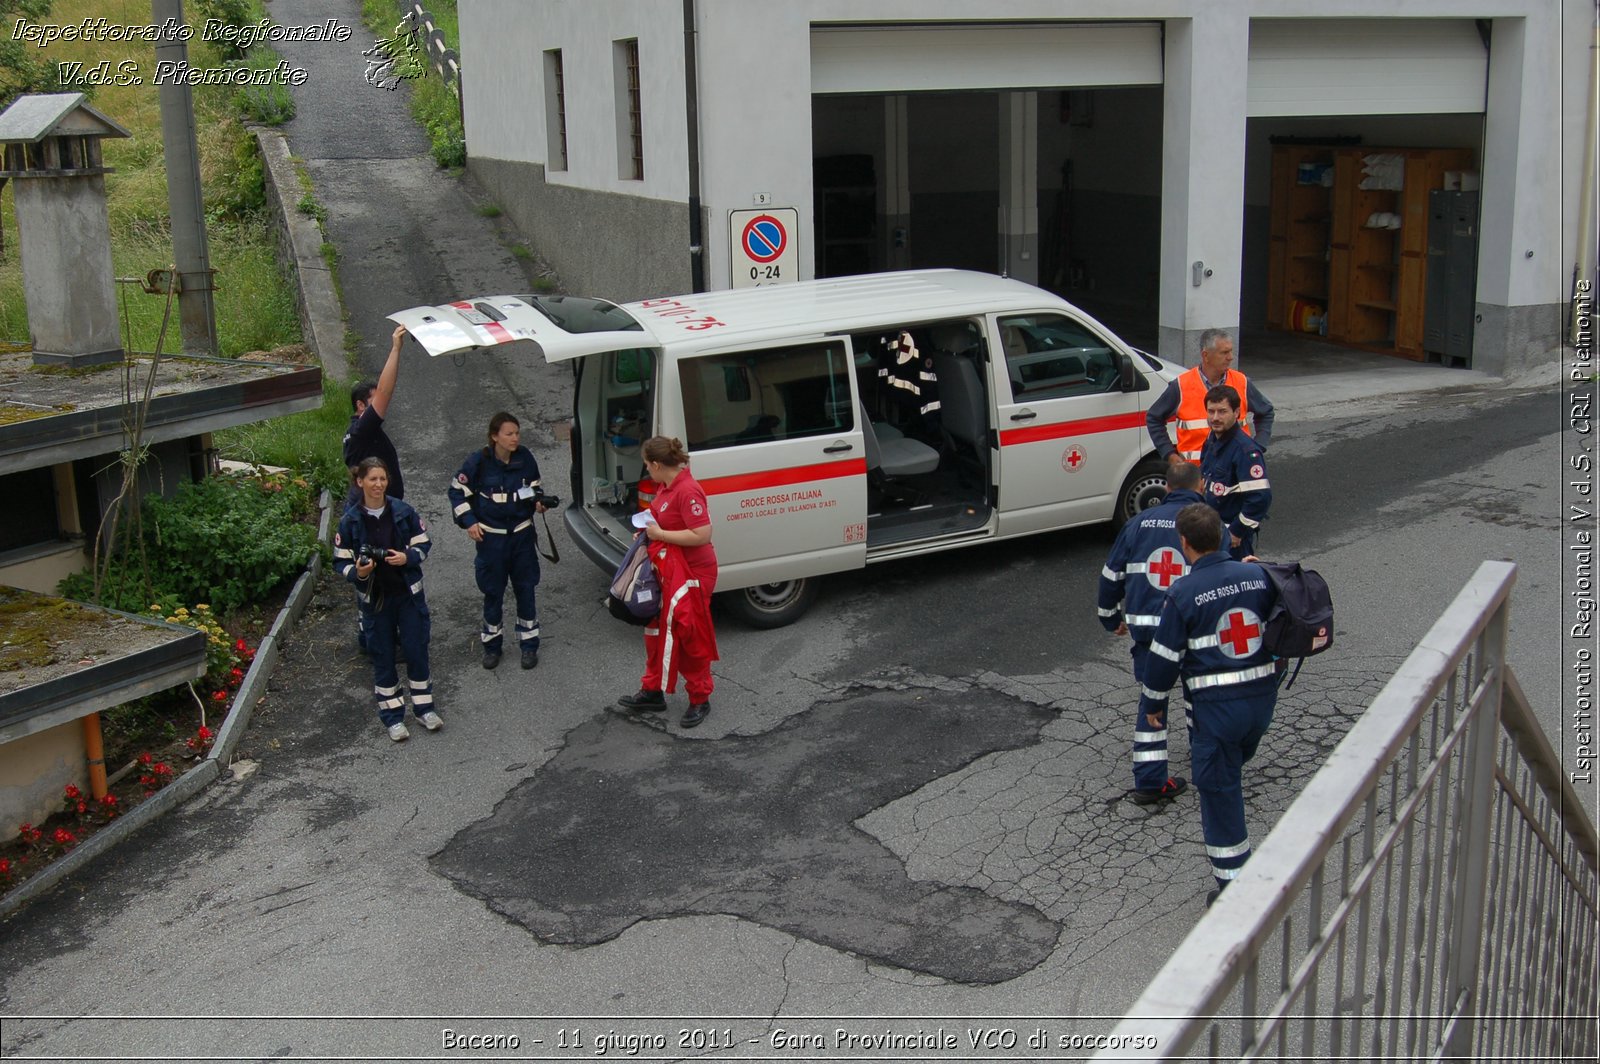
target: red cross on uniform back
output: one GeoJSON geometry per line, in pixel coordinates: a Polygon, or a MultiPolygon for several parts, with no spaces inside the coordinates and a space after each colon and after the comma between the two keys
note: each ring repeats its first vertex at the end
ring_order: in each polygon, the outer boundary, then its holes
{"type": "Polygon", "coordinates": [[[1228,611],[1219,623],[1217,633],[1219,649],[1230,658],[1242,658],[1254,653],[1262,645],[1262,631],[1259,618],[1250,610],[1242,608],[1228,611]]]}
{"type": "Polygon", "coordinates": [[[1163,590],[1170,588],[1174,581],[1187,573],[1188,568],[1171,547],[1162,547],[1153,552],[1147,559],[1146,576],[1152,586],[1163,590]]]}

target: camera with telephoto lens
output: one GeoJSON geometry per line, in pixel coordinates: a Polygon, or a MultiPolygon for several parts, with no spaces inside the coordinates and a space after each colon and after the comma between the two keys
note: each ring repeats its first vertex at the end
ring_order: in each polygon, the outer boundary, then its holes
{"type": "Polygon", "coordinates": [[[370,561],[376,563],[383,562],[387,557],[388,549],[374,544],[362,544],[358,549],[357,553],[358,563],[362,561],[370,561]]]}
{"type": "Polygon", "coordinates": [[[513,496],[517,501],[531,501],[537,504],[542,504],[548,509],[554,509],[560,506],[561,499],[557,496],[545,493],[542,488],[535,484],[528,484],[518,489],[513,496]]]}

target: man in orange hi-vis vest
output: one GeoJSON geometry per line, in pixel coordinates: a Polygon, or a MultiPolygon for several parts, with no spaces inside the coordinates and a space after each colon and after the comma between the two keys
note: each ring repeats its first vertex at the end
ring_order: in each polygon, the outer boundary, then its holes
{"type": "Polygon", "coordinates": [[[1148,409],[1146,417],[1147,430],[1157,451],[1170,462],[1188,461],[1199,465],[1203,445],[1209,431],[1204,397],[1211,387],[1222,384],[1231,385],[1240,395],[1239,423],[1264,448],[1270,445],[1274,413],[1273,405],[1243,374],[1233,368],[1234,342],[1224,329],[1208,329],[1201,334],[1200,364],[1183,372],[1148,409]],[[1176,445],[1168,434],[1167,423],[1176,420],[1176,445]]]}

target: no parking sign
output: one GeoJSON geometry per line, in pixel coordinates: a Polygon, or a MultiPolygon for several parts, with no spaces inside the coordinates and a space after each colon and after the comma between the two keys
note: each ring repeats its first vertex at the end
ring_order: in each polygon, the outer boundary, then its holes
{"type": "Polygon", "coordinates": [[[798,210],[791,208],[769,208],[760,210],[739,210],[730,212],[730,288],[741,288],[795,281],[799,279],[797,245],[798,210]]]}

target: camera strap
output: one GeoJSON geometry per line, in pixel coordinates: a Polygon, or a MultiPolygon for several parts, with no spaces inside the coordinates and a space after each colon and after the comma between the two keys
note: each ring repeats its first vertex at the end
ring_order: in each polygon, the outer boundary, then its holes
{"type": "Polygon", "coordinates": [[[536,544],[540,555],[553,563],[559,562],[560,558],[558,548],[553,538],[548,523],[547,511],[539,513],[544,525],[545,536],[542,542],[536,538],[536,544]],[[548,543],[550,549],[547,553],[543,547],[542,543],[548,543]]]}

